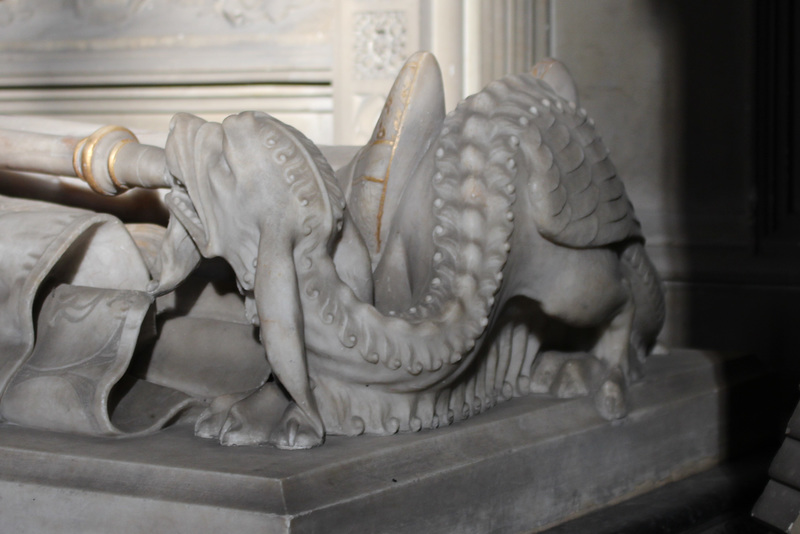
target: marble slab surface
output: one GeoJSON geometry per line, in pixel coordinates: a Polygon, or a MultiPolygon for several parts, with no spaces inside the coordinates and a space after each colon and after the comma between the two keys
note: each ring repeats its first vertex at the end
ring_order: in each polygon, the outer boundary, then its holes
{"type": "Polygon", "coordinates": [[[0,532],[129,533],[156,532],[316,533],[361,532],[400,533],[505,533],[532,532],[647,491],[702,470],[764,438],[757,406],[768,390],[768,378],[756,360],[749,357],[727,357],[700,351],[676,350],[668,355],[651,357],[646,366],[646,376],[631,389],[632,413],[622,421],[610,423],[598,417],[589,399],[559,400],[532,397],[515,399],[469,421],[438,430],[389,437],[329,438],[323,447],[308,451],[281,451],[270,448],[228,448],[194,437],[190,427],[176,426],[152,436],[111,441],[0,425],[0,532]]]}

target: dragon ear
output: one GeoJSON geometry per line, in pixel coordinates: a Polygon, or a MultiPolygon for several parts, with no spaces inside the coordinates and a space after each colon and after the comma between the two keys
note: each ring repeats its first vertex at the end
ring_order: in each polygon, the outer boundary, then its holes
{"type": "Polygon", "coordinates": [[[182,224],[174,216],[170,218],[167,230],[154,263],[153,274],[155,279],[148,284],[147,290],[151,295],[158,296],[171,291],[187,278],[199,263],[201,255],[196,245],[182,224]]]}
{"type": "Polygon", "coordinates": [[[579,104],[577,87],[573,78],[569,71],[563,63],[553,58],[545,58],[535,64],[531,70],[531,74],[549,84],[556,93],[569,102],[573,102],[577,107],[579,104]]]}

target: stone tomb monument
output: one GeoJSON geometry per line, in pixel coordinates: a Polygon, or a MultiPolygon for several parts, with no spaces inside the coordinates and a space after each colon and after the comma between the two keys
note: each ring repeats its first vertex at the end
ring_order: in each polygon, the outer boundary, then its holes
{"type": "Polygon", "coordinates": [[[440,72],[431,54],[418,53],[401,70],[369,142],[340,166],[340,149],[317,147],[299,131],[261,112],[243,112],[216,124],[185,113],[174,116],[164,148],[140,144],[125,127],[103,127],[85,138],[0,130],[0,168],[79,177],[101,196],[139,188],[164,189],[170,224],[124,224],[111,215],[19,198],[0,197],[1,287],[0,445],[0,513],[18,531],[159,531],[310,532],[524,532],[543,527],[697,471],[723,457],[729,445],[724,400],[736,386],[757,380],[751,368],[723,375],[720,358],[691,351],[667,351],[656,344],[664,319],[664,295],[625,189],[564,65],[550,59],[529,73],[498,79],[445,116],[440,72]]]}

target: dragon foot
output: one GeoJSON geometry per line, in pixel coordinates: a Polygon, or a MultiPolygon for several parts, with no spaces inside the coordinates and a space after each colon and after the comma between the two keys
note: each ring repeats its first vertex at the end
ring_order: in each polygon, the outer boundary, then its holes
{"type": "Polygon", "coordinates": [[[563,399],[587,396],[593,389],[598,380],[605,370],[604,364],[590,354],[583,352],[571,352],[550,351],[537,355],[531,374],[529,392],[535,394],[547,394],[563,399]]]}
{"type": "Polygon", "coordinates": [[[213,400],[210,406],[205,409],[199,416],[195,424],[195,436],[207,439],[218,439],[232,406],[247,396],[249,392],[244,393],[239,393],[220,395],[213,400]]]}
{"type": "Polygon", "coordinates": [[[200,437],[218,439],[222,445],[258,445],[270,443],[270,434],[275,428],[288,403],[284,394],[275,383],[271,382],[252,392],[240,393],[220,396],[201,414],[195,426],[195,434],[200,437]]]}
{"type": "Polygon", "coordinates": [[[324,432],[321,421],[314,422],[297,404],[292,402],[286,409],[282,417],[269,436],[269,443],[280,449],[292,450],[309,449],[321,445],[324,441],[324,432]]]}
{"type": "Polygon", "coordinates": [[[610,369],[605,363],[593,355],[585,352],[570,353],[566,352],[549,351],[538,355],[531,374],[530,392],[536,394],[547,394],[564,399],[593,396],[595,407],[600,416],[608,420],[620,419],[627,415],[626,380],[621,370],[614,368],[610,369]]]}

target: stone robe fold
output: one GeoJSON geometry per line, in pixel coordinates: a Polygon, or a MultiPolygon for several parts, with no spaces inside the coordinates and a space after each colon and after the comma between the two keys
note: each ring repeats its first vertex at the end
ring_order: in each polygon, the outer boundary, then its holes
{"type": "Polygon", "coordinates": [[[134,353],[144,320],[152,308],[153,300],[144,290],[151,276],[133,239],[119,220],[111,216],[42,202],[0,197],[0,394],[0,415],[5,421],[23,425],[93,435],[112,436],[148,432],[158,429],[195,401],[186,394],[125,375],[134,353]]]}

